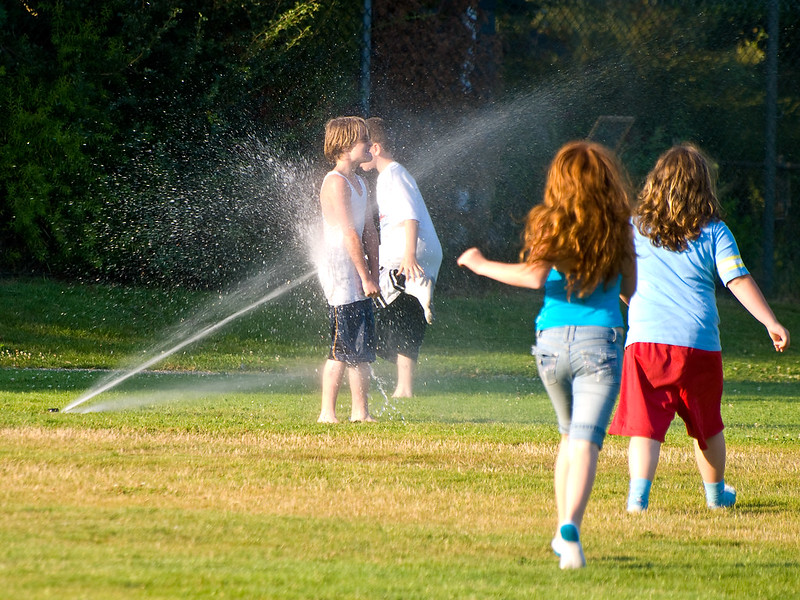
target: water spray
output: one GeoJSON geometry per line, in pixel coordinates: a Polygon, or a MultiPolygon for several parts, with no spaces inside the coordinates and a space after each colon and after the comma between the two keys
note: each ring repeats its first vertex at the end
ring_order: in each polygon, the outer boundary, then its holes
{"type": "Polygon", "coordinates": [[[287,292],[303,283],[316,274],[316,270],[312,270],[294,280],[289,281],[256,301],[212,325],[208,326],[169,349],[151,358],[135,368],[126,372],[118,377],[99,387],[86,393],[64,408],[62,412],[69,412],[98,395],[116,386],[124,381],[145,370],[187,346],[204,338],[238,318],[267,302],[287,292]]]}

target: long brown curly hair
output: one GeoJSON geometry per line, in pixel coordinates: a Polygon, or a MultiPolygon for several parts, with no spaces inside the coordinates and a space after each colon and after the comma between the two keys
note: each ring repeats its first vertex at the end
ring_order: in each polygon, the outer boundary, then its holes
{"type": "Polygon", "coordinates": [[[519,258],[529,264],[539,261],[550,261],[565,275],[567,294],[577,293],[578,298],[588,296],[601,282],[608,284],[619,275],[625,262],[635,260],[630,223],[631,211],[627,180],[621,167],[611,152],[600,144],[584,141],[575,141],[562,146],[549,167],[543,202],[529,210],[523,235],[523,248],[519,258]]]}
{"type": "Polygon", "coordinates": [[[716,171],[710,160],[694,145],[685,143],[671,148],[660,157],[647,177],[643,188],[639,195],[639,203],[635,210],[635,222],[639,231],[650,240],[653,245],[675,251],[686,250],[688,242],[697,239],[703,227],[712,221],[722,219],[722,209],[716,194],[716,171]]]}

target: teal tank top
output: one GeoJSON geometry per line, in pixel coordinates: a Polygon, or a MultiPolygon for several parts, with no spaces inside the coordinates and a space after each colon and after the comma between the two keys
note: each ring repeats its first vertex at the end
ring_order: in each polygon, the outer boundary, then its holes
{"type": "Polygon", "coordinates": [[[621,282],[621,276],[618,276],[614,282],[606,287],[602,283],[587,297],[579,299],[574,292],[568,302],[565,285],[566,280],[563,274],[553,268],[549,274],[545,284],[545,294],[544,303],[536,319],[536,326],[539,331],[549,328],[567,326],[585,326],[624,327],[619,298],[621,282]]]}

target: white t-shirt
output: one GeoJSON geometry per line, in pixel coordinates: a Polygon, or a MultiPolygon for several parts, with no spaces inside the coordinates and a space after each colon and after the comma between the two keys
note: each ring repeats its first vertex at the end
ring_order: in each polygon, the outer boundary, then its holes
{"type": "Polygon", "coordinates": [[[432,304],[434,287],[442,260],[442,247],[423,199],[415,180],[403,166],[396,162],[392,162],[377,176],[376,193],[380,224],[380,245],[379,249],[380,281],[382,297],[386,303],[391,303],[400,293],[391,283],[390,272],[400,266],[404,257],[406,244],[405,221],[414,220],[418,222],[416,258],[424,273],[423,277],[405,281],[405,293],[416,297],[421,304],[428,324],[433,322],[432,304]]]}
{"type": "Polygon", "coordinates": [[[442,260],[442,247],[416,181],[402,165],[392,161],[378,176],[376,186],[377,203],[379,211],[380,227],[380,238],[379,261],[381,267],[385,269],[397,268],[403,260],[406,242],[404,221],[415,220],[419,223],[416,257],[427,278],[436,281],[442,260]]]}

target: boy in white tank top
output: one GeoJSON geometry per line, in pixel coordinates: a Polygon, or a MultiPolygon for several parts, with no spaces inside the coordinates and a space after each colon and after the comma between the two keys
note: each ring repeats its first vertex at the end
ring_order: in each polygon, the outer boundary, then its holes
{"type": "Polygon", "coordinates": [[[323,218],[324,246],[319,266],[319,276],[329,307],[331,343],[328,359],[323,367],[320,423],[338,423],[335,410],[337,397],[343,376],[347,370],[352,397],[351,421],[374,421],[368,412],[369,363],[375,361],[374,322],[371,299],[379,296],[378,271],[378,238],[364,182],[354,171],[359,165],[372,159],[369,150],[369,139],[366,124],[360,117],[337,117],[326,124],[324,151],[326,158],[336,166],[326,175],[319,193],[323,218]]]}

